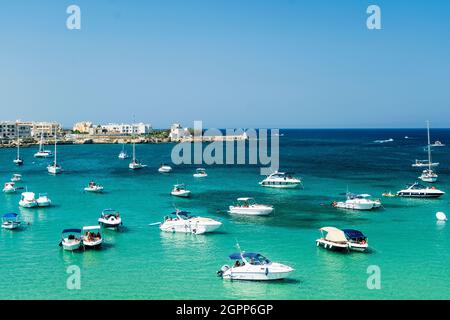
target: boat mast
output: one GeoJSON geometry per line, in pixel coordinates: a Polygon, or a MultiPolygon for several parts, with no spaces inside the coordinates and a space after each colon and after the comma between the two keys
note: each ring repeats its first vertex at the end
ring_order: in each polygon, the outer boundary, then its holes
{"type": "Polygon", "coordinates": [[[39,152],[42,152],[43,150],[43,129],[42,127],[41,133],[41,137],[39,147],[39,152]]]}
{"type": "Polygon", "coordinates": [[[20,139],[18,135],[17,142],[17,160],[21,159],[20,158],[20,139]]]}
{"type": "Polygon", "coordinates": [[[133,114],[133,124],[131,126],[132,133],[133,145],[133,163],[137,162],[136,161],[135,150],[135,142],[134,127],[135,117],[133,114]]]}
{"type": "Polygon", "coordinates": [[[431,155],[431,149],[430,132],[430,125],[428,120],[427,122],[427,128],[428,144],[428,153],[429,169],[430,173],[431,171],[431,160],[432,162],[431,155]]]}
{"type": "Polygon", "coordinates": [[[56,125],[55,127],[55,135],[54,139],[55,137],[54,152],[54,167],[56,167],[57,163],[57,136],[56,125]]]}

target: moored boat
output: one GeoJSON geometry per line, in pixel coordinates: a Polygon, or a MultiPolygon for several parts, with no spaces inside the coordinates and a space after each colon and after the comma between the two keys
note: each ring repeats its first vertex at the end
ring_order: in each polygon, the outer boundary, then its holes
{"type": "Polygon", "coordinates": [[[446,193],[434,187],[426,187],[416,182],[397,192],[397,196],[401,197],[420,198],[437,198],[442,196],[446,193]]]}
{"type": "Polygon", "coordinates": [[[5,229],[12,230],[16,229],[20,227],[21,223],[18,219],[18,215],[15,213],[6,213],[8,214],[4,214],[2,218],[2,223],[1,227],[5,229]]]}
{"type": "Polygon", "coordinates": [[[25,192],[21,194],[21,199],[19,202],[19,206],[26,208],[31,208],[39,206],[35,198],[35,193],[31,192],[25,192]]]}
{"type": "Polygon", "coordinates": [[[120,214],[117,210],[111,209],[107,209],[103,210],[99,219],[98,218],[98,223],[104,227],[106,228],[119,229],[119,228],[122,224],[122,219],[120,214]]]}
{"type": "Polygon", "coordinates": [[[285,172],[274,172],[263,180],[259,184],[264,187],[279,188],[295,188],[302,184],[302,183],[301,179],[294,177],[293,173],[285,172]]]}
{"type": "Polygon", "coordinates": [[[190,197],[191,193],[191,191],[186,189],[185,185],[183,184],[176,184],[175,186],[174,184],[172,191],[171,190],[171,195],[179,197],[190,197]]]}
{"type": "Polygon", "coordinates": [[[164,222],[160,226],[160,231],[171,232],[189,233],[196,234],[202,234],[215,231],[222,226],[222,223],[218,221],[209,218],[192,216],[190,212],[177,210],[171,214],[176,217],[165,217],[164,222]]]}
{"type": "Polygon", "coordinates": [[[102,245],[103,241],[103,239],[101,233],[101,227],[99,226],[84,226],[82,229],[82,234],[81,238],[83,246],[86,248],[98,248],[102,245]]]}
{"type": "Polygon", "coordinates": [[[81,229],[64,229],[62,232],[60,245],[64,250],[69,251],[75,251],[79,249],[82,245],[81,233],[81,229]]]}
{"type": "Polygon", "coordinates": [[[253,198],[247,197],[237,198],[237,202],[234,206],[229,206],[229,212],[233,214],[246,215],[268,215],[272,213],[274,209],[273,206],[266,205],[262,204],[257,204],[253,198]]]}

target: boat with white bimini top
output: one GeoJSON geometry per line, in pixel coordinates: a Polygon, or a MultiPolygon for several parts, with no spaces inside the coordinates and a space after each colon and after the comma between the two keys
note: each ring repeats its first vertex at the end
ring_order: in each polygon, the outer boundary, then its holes
{"type": "Polygon", "coordinates": [[[43,146],[43,130],[41,133],[41,137],[40,141],[39,148],[38,152],[34,154],[34,157],[37,158],[47,158],[52,156],[53,155],[51,151],[49,150],[45,150],[43,146]]]}
{"type": "Polygon", "coordinates": [[[81,237],[83,246],[86,248],[99,248],[103,242],[102,236],[101,233],[101,227],[99,226],[84,226],[82,230],[82,235],[81,237]]]}
{"type": "Polygon", "coordinates": [[[4,214],[2,218],[2,225],[1,227],[5,229],[12,230],[16,229],[20,227],[21,223],[18,219],[18,215],[15,213],[6,213],[8,214],[4,214]]]}
{"type": "Polygon", "coordinates": [[[229,206],[229,212],[233,214],[246,215],[268,215],[273,212],[274,208],[272,206],[261,204],[257,204],[253,198],[247,197],[237,198],[237,204],[233,205],[234,206],[229,206]]]}
{"type": "Polygon", "coordinates": [[[241,280],[260,281],[279,280],[287,278],[294,270],[292,267],[282,264],[276,262],[272,262],[261,254],[254,252],[238,252],[229,255],[229,258],[236,261],[233,266],[225,265],[217,272],[217,275],[227,280],[241,280]]]}
{"type": "Polygon", "coordinates": [[[352,193],[347,192],[347,197],[346,201],[340,202],[332,202],[332,206],[336,208],[354,210],[370,210],[382,207],[381,201],[377,199],[375,200],[371,199],[371,195],[367,194],[361,194],[357,195],[352,193]]]}
{"type": "Polygon", "coordinates": [[[69,251],[74,251],[79,249],[82,245],[81,233],[81,229],[64,229],[62,232],[60,245],[64,250],[69,251]]]}
{"type": "Polygon", "coordinates": [[[316,240],[316,244],[318,247],[321,246],[326,249],[330,250],[345,251],[349,250],[348,240],[343,230],[333,227],[324,227],[320,229],[322,237],[316,240]]]}
{"type": "Polygon", "coordinates": [[[42,193],[44,194],[39,194],[38,198],[36,200],[38,207],[49,207],[51,204],[52,203],[50,199],[46,193],[42,193]]]}
{"type": "Polygon", "coordinates": [[[122,160],[124,160],[128,158],[129,158],[129,156],[125,150],[125,144],[122,144],[122,151],[119,153],[118,158],[122,160]]]}
{"type": "Polygon", "coordinates": [[[433,170],[431,165],[432,163],[431,155],[430,134],[430,128],[429,121],[427,121],[427,130],[428,142],[427,146],[428,156],[428,169],[424,170],[423,171],[421,175],[419,177],[422,181],[432,183],[436,182],[438,178],[438,176],[433,170]]]}
{"type": "Polygon", "coordinates": [[[6,182],[4,185],[4,187],[2,191],[4,192],[2,193],[15,193],[16,191],[15,183],[13,182],[6,182]]]}
{"type": "Polygon", "coordinates": [[[164,164],[162,164],[160,168],[159,167],[158,172],[163,173],[169,173],[173,170],[171,166],[164,164]]]}
{"type": "Polygon", "coordinates": [[[102,211],[101,216],[98,220],[99,224],[106,228],[110,228],[117,229],[122,225],[122,220],[120,214],[117,210],[111,209],[106,209],[102,211]]]}
{"type": "Polygon", "coordinates": [[[17,182],[22,181],[22,175],[20,174],[13,174],[12,178],[11,179],[12,182],[17,182]]]}
{"type": "Polygon", "coordinates": [[[170,217],[165,217],[164,222],[160,226],[160,230],[166,232],[178,232],[183,233],[202,234],[215,231],[222,226],[221,222],[208,218],[192,216],[190,212],[185,211],[181,211],[177,209],[177,211],[170,213],[175,216],[174,218],[170,217]]]}
{"type": "Polygon", "coordinates": [[[207,171],[203,168],[197,168],[195,174],[194,172],[193,177],[197,178],[201,178],[206,177],[209,175],[205,172],[207,171]]]}
{"type": "Polygon", "coordinates": [[[274,172],[263,180],[264,181],[259,182],[260,185],[264,187],[281,188],[295,188],[302,184],[302,183],[301,179],[294,177],[293,173],[285,172],[274,172]]]}
{"type": "Polygon", "coordinates": [[[416,183],[409,185],[404,189],[397,192],[397,196],[401,197],[422,198],[437,198],[442,196],[446,193],[434,187],[428,187],[424,186],[417,182],[416,183]]]}
{"type": "Polygon", "coordinates": [[[54,152],[54,158],[53,163],[47,166],[47,170],[49,174],[55,175],[60,174],[62,171],[62,167],[58,164],[57,159],[57,136],[56,127],[55,129],[55,133],[54,152]]]}
{"type": "Polygon", "coordinates": [[[104,188],[104,187],[100,185],[93,181],[89,182],[88,186],[84,188],[85,193],[86,192],[99,193],[103,192],[104,188]]]}
{"type": "Polygon", "coordinates": [[[12,162],[18,166],[22,166],[24,162],[22,158],[20,156],[20,139],[18,136],[17,141],[17,155],[16,159],[12,160],[14,161],[12,162]]]}
{"type": "Polygon", "coordinates": [[[440,141],[436,141],[430,146],[433,147],[444,147],[447,146],[440,141]]]}
{"type": "Polygon", "coordinates": [[[176,184],[175,186],[174,184],[172,191],[171,190],[171,195],[179,197],[190,197],[191,191],[186,189],[185,185],[183,184],[176,184]]]}
{"type": "Polygon", "coordinates": [[[31,192],[25,192],[21,194],[21,199],[19,202],[19,206],[26,208],[33,208],[38,206],[38,204],[35,198],[35,193],[31,192]]]}

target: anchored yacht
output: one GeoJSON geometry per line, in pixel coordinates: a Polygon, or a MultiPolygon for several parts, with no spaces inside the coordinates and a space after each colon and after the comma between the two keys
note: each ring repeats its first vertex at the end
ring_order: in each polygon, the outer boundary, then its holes
{"type": "Polygon", "coordinates": [[[233,214],[246,215],[268,215],[273,212],[274,208],[272,206],[261,204],[257,204],[253,198],[246,197],[237,199],[237,204],[233,205],[234,206],[229,206],[229,212],[233,214]]]}
{"type": "Polygon", "coordinates": [[[41,133],[41,137],[40,141],[39,148],[38,152],[34,154],[34,157],[37,158],[47,158],[52,156],[53,155],[51,151],[49,150],[45,150],[43,146],[43,130],[41,133]]]}
{"type": "Polygon", "coordinates": [[[179,232],[184,233],[203,234],[208,232],[212,232],[216,230],[221,227],[222,223],[218,221],[209,218],[199,217],[194,216],[189,213],[191,212],[181,211],[178,210],[172,213],[173,217],[165,217],[164,222],[160,226],[160,230],[167,232],[179,232]]]}
{"type": "Polygon", "coordinates": [[[357,210],[370,210],[378,208],[382,205],[380,200],[373,200],[369,194],[364,194],[356,195],[351,193],[347,193],[347,200],[344,202],[333,202],[333,207],[344,209],[357,210]]]}
{"type": "Polygon", "coordinates": [[[259,184],[264,187],[281,188],[295,188],[302,183],[300,179],[299,178],[295,178],[292,173],[284,172],[275,172],[270,175],[262,181],[259,184]]]}
{"type": "Polygon", "coordinates": [[[402,197],[423,198],[437,198],[442,196],[446,193],[434,187],[426,187],[417,182],[408,186],[404,189],[397,192],[397,196],[402,197]]]}

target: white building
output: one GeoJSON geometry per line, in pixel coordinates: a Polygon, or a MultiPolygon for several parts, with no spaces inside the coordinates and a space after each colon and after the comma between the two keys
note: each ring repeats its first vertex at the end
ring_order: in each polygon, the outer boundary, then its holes
{"type": "Polygon", "coordinates": [[[106,133],[124,134],[128,135],[135,134],[141,135],[150,133],[152,132],[152,128],[150,124],[138,123],[136,124],[113,124],[101,125],[102,129],[106,130],[108,132],[106,133]]]}
{"type": "Polygon", "coordinates": [[[16,137],[16,122],[10,121],[1,121],[0,124],[0,139],[15,139],[16,137]]]}
{"type": "Polygon", "coordinates": [[[93,124],[92,122],[84,121],[83,122],[79,122],[74,124],[73,129],[73,131],[75,131],[86,134],[86,133],[90,133],[91,129],[93,128],[93,124]]]}
{"type": "Polygon", "coordinates": [[[181,124],[176,123],[172,125],[170,130],[169,137],[171,141],[179,141],[185,138],[191,137],[191,135],[188,129],[189,128],[183,128],[181,125],[181,124]]]}

